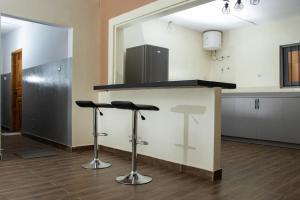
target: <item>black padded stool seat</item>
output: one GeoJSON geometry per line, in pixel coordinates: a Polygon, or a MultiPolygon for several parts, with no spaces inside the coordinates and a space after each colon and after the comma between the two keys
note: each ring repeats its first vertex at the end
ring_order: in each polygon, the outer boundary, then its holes
{"type": "Polygon", "coordinates": [[[114,107],[110,104],[99,103],[95,103],[92,101],[76,101],[76,103],[79,107],[92,108],[112,108],[114,107]]]}
{"type": "Polygon", "coordinates": [[[159,108],[155,106],[151,105],[147,105],[135,104],[129,101],[112,101],[111,104],[113,107],[120,109],[138,110],[144,110],[159,111],[159,108]]]}

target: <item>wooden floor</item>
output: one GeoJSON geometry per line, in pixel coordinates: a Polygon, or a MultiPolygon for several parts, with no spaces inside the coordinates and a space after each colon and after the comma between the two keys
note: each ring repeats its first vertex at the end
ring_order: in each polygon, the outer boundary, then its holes
{"type": "Polygon", "coordinates": [[[21,136],[10,136],[4,138],[5,160],[0,163],[0,200],[7,200],[96,200],[119,200],[123,199],[130,200],[134,199],[141,200],[235,200],[300,200],[300,150],[296,150],[235,142],[223,141],[222,154],[223,180],[214,184],[196,177],[146,165],[140,165],[140,171],[153,177],[153,182],[143,186],[126,186],[118,184],[114,181],[115,176],[127,173],[130,168],[130,161],[102,152],[102,158],[112,163],[113,167],[103,170],[92,171],[80,169],[80,165],[91,159],[91,152],[71,153],[58,150],[58,156],[38,159],[24,160],[14,156],[14,151],[31,146],[46,146],[21,136]]]}

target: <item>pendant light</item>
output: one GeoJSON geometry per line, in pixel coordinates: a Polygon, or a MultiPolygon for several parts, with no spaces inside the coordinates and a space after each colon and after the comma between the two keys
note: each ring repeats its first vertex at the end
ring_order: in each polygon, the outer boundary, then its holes
{"type": "MultiPolygon", "coordinates": [[[[223,0],[224,4],[224,7],[222,9],[222,13],[225,14],[230,14],[230,6],[229,4],[230,0],[223,0]]],[[[234,9],[240,11],[238,10],[242,10],[244,7],[243,0],[236,0],[236,2],[234,6],[234,9]]],[[[253,5],[258,5],[260,2],[260,0],[250,0],[250,4],[253,5]]]]}
{"type": "Polygon", "coordinates": [[[260,2],[260,0],[250,0],[250,4],[253,5],[258,5],[260,2]]]}
{"type": "Polygon", "coordinates": [[[237,0],[237,1],[234,7],[236,10],[242,10],[244,7],[244,3],[243,5],[242,0],[237,0]]]}
{"type": "Polygon", "coordinates": [[[229,0],[224,0],[225,2],[225,4],[223,8],[222,9],[222,13],[225,14],[229,14],[230,13],[229,0]]]}

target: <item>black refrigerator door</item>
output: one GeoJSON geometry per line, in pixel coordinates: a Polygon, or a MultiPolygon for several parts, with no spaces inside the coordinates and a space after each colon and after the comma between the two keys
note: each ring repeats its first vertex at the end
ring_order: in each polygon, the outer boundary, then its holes
{"type": "Polygon", "coordinates": [[[168,81],[169,61],[169,50],[165,48],[147,45],[146,48],[146,68],[145,66],[146,72],[146,76],[145,78],[147,82],[167,81],[168,81]]]}

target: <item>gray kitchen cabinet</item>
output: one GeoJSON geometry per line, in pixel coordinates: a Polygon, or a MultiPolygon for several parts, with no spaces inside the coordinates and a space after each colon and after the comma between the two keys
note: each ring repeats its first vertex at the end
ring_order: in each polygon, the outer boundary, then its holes
{"type": "Polygon", "coordinates": [[[253,124],[257,124],[257,109],[255,108],[255,104],[256,98],[246,98],[240,97],[242,98],[222,98],[222,134],[228,136],[250,138],[256,137],[257,133],[257,126],[253,126],[253,124]]]}
{"type": "Polygon", "coordinates": [[[281,141],[284,133],[283,124],[283,116],[282,114],[284,98],[257,98],[258,102],[257,115],[257,125],[256,123],[257,131],[257,135],[255,139],[267,140],[276,141],[281,141]]]}
{"type": "Polygon", "coordinates": [[[227,136],[264,140],[289,143],[300,144],[300,97],[282,97],[250,96],[248,97],[234,96],[222,98],[222,135],[227,136]]]}
{"type": "Polygon", "coordinates": [[[252,138],[257,136],[257,126],[254,125],[257,124],[258,120],[257,115],[257,110],[255,107],[255,98],[237,98],[235,101],[235,107],[236,105],[235,112],[235,127],[236,135],[240,137],[248,138],[252,138]]]}
{"type": "Polygon", "coordinates": [[[225,135],[232,136],[238,136],[236,135],[235,126],[235,99],[233,98],[223,98],[222,101],[222,128],[223,132],[221,132],[225,135]]]}
{"type": "Polygon", "coordinates": [[[283,106],[282,114],[283,122],[283,132],[281,140],[284,142],[300,144],[300,98],[289,98],[284,101],[283,106]]]}

